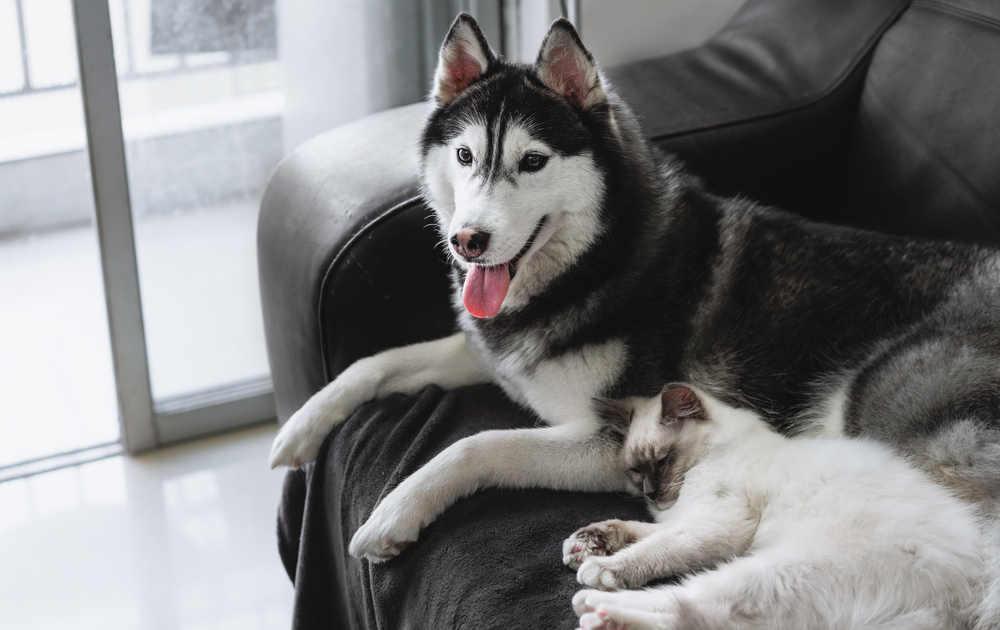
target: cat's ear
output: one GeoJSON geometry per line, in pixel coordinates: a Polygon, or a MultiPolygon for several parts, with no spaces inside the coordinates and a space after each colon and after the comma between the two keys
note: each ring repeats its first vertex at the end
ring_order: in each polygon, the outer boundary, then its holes
{"type": "Polygon", "coordinates": [[[467,13],[460,13],[453,23],[441,47],[438,64],[435,74],[433,94],[440,104],[448,103],[468,88],[473,82],[484,74],[489,66],[496,58],[478,24],[474,18],[467,13]]]}
{"type": "Polygon", "coordinates": [[[597,66],[590,52],[584,47],[576,30],[568,20],[561,18],[552,23],[542,45],[536,63],[536,74],[543,84],[560,95],[573,105],[585,110],[604,101],[606,97],[597,66]]]}
{"type": "Polygon", "coordinates": [[[690,387],[680,384],[669,384],[662,393],[662,420],[668,422],[691,420],[701,420],[705,418],[705,412],[701,401],[698,396],[690,387]]]}
{"type": "Polygon", "coordinates": [[[593,404],[604,429],[608,431],[614,438],[623,440],[627,434],[634,415],[635,406],[630,399],[593,398],[593,404]]]}

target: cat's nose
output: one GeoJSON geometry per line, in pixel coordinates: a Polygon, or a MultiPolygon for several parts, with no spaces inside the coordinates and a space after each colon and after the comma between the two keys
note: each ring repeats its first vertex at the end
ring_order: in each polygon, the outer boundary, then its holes
{"type": "Polygon", "coordinates": [[[643,477],[643,483],[642,492],[647,498],[652,499],[656,496],[658,490],[656,486],[648,477],[643,477]]]}

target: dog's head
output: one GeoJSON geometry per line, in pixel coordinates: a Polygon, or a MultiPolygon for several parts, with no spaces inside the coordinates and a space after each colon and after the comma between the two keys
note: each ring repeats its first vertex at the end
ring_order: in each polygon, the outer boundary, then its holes
{"type": "Polygon", "coordinates": [[[455,21],[442,46],[432,92],[437,104],[426,126],[421,145],[423,186],[451,255],[464,274],[463,301],[468,312],[477,317],[494,317],[503,306],[522,303],[565,269],[592,244],[600,230],[599,214],[605,186],[604,175],[595,158],[596,137],[614,131],[614,120],[600,72],[571,24],[560,18],[549,29],[534,65],[509,63],[495,56],[473,17],[462,13],[455,21]]]}

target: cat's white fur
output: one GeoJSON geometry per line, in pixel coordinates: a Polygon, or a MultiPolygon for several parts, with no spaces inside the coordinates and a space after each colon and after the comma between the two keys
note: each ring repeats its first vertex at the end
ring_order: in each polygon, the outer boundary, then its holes
{"type": "Polygon", "coordinates": [[[685,466],[680,494],[673,506],[650,506],[657,523],[609,521],[581,529],[564,543],[565,562],[578,570],[578,580],[596,590],[581,590],[572,601],[583,628],[791,628],[965,628],[967,612],[978,594],[983,572],[978,528],[971,508],[879,443],[841,438],[780,436],[752,412],[732,408],[695,389],[703,410],[700,418],[663,418],[661,397],[636,402],[623,453],[663,438],[662,423],[677,422],[675,454],[685,466]],[[676,584],[635,591],[609,589],[635,588],[655,578],[686,574],[704,568],[676,584]]]}

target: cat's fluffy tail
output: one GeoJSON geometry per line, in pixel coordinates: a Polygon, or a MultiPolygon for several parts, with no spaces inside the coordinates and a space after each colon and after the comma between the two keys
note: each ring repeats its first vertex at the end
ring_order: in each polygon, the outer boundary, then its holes
{"type": "Polygon", "coordinates": [[[983,554],[985,567],[985,574],[982,589],[982,594],[975,606],[970,616],[974,620],[973,629],[978,630],[994,630],[1000,627],[1000,516],[995,508],[992,514],[985,516],[981,531],[982,531],[983,554]]]}
{"type": "Polygon", "coordinates": [[[959,621],[947,618],[935,610],[921,610],[899,616],[887,621],[869,625],[858,626],[856,630],[959,630],[967,627],[959,621]]]}
{"type": "MultiPolygon", "coordinates": [[[[677,622],[675,627],[689,630],[773,630],[777,627],[773,619],[749,620],[744,618],[739,620],[714,618],[689,602],[679,603],[676,608],[677,622]]],[[[969,627],[957,620],[949,619],[937,611],[928,609],[913,612],[896,617],[890,620],[870,624],[852,625],[852,630],[962,630],[969,627]]]]}
{"type": "Polygon", "coordinates": [[[678,600],[676,606],[676,613],[678,620],[677,627],[692,630],[722,630],[730,627],[729,625],[717,620],[711,620],[704,612],[700,610],[689,601],[678,600]]]}

